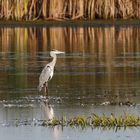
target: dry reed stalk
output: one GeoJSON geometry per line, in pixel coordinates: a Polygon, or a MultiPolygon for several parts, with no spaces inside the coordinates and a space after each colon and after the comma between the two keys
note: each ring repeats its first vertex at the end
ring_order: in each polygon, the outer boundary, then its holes
{"type": "Polygon", "coordinates": [[[65,13],[65,12],[64,9],[65,11],[64,4],[65,6],[65,1],[61,0],[62,1],[52,0],[51,0],[48,6],[49,8],[49,18],[52,19],[57,19],[62,17],[65,13]]]}
{"type": "Polygon", "coordinates": [[[100,19],[102,16],[102,9],[103,1],[101,0],[99,0],[95,2],[95,10],[96,14],[100,19]]]}
{"type": "Polygon", "coordinates": [[[132,0],[118,0],[118,8],[117,6],[118,10],[117,8],[118,14],[118,16],[121,18],[126,19],[134,16],[133,2],[132,0]]]}
{"type": "Polygon", "coordinates": [[[95,11],[96,15],[98,18],[109,19],[114,19],[115,15],[115,4],[114,0],[106,0],[108,1],[104,0],[100,1],[99,0],[95,2],[95,11]]]}
{"type": "Polygon", "coordinates": [[[91,10],[90,15],[91,20],[92,19],[95,19],[95,9],[94,11],[95,7],[95,0],[92,0],[91,5],[90,12],[91,10]]]}
{"type": "Polygon", "coordinates": [[[88,19],[92,19],[91,20],[95,18],[95,0],[89,0],[87,3],[87,9],[85,9],[85,13],[87,10],[87,15],[88,19]]]}
{"type": "Polygon", "coordinates": [[[84,0],[79,0],[77,4],[77,14],[75,18],[77,19],[82,18],[83,18],[84,14],[84,0]]]}
{"type": "Polygon", "coordinates": [[[47,14],[47,3],[48,1],[47,0],[43,0],[42,6],[43,4],[42,9],[42,13],[44,18],[46,18],[47,14]]]}
{"type": "Polygon", "coordinates": [[[133,0],[133,3],[134,15],[135,18],[140,18],[140,1],[138,0],[133,0]]]}
{"type": "Polygon", "coordinates": [[[76,4],[77,6],[77,1],[72,1],[73,5],[72,3],[72,19],[75,19],[76,15],[76,9],[77,11],[76,7],[77,9],[76,4]]]}
{"type": "Polygon", "coordinates": [[[107,18],[111,19],[110,18],[114,19],[114,15],[115,11],[114,13],[115,9],[115,4],[114,0],[106,0],[108,1],[105,0],[104,1],[103,6],[104,4],[103,8],[104,6],[103,11],[103,13],[102,14],[104,19],[109,19],[107,18]]]}
{"type": "Polygon", "coordinates": [[[123,19],[130,18],[140,18],[140,2],[137,0],[86,0],[37,0],[0,0],[0,19],[5,19],[10,20],[8,19],[17,20],[32,20],[40,18],[48,19],[52,19],[56,20],[63,19],[63,20],[68,19],[72,20],[79,19],[90,19],[92,20],[98,18],[106,19],[123,18],[123,19]]]}
{"type": "Polygon", "coordinates": [[[73,5],[72,0],[69,0],[68,5],[69,5],[68,8],[68,14],[71,19],[72,16],[72,3],[73,5]]]}

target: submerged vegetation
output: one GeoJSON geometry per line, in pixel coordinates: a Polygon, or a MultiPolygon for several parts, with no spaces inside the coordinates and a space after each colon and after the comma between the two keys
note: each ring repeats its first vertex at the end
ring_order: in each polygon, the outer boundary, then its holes
{"type": "Polygon", "coordinates": [[[65,118],[67,117],[63,117],[60,119],[53,118],[52,120],[44,121],[43,120],[42,126],[57,126],[57,125],[61,126],[65,127],[63,126],[78,127],[83,127],[81,128],[89,127],[89,126],[93,128],[96,127],[135,127],[140,126],[140,117],[128,114],[129,113],[124,113],[124,115],[122,115],[118,116],[118,117],[113,114],[109,115],[111,116],[106,116],[104,113],[102,116],[96,115],[98,114],[93,114],[89,117],[79,116],[70,118],[70,119],[65,118]]]}
{"type": "Polygon", "coordinates": [[[68,19],[72,20],[79,19],[86,19],[90,20],[97,19],[110,19],[121,18],[125,19],[132,18],[140,18],[140,1],[136,0],[85,0],[36,0],[0,0],[0,19],[11,20],[34,20],[38,19],[53,20],[68,20],[68,19]]]}

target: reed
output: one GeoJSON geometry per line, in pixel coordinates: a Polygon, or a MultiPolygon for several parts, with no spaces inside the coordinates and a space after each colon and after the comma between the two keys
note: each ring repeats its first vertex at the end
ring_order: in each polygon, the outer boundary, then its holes
{"type": "Polygon", "coordinates": [[[83,19],[87,20],[102,19],[108,19],[123,18],[121,19],[135,18],[139,19],[140,17],[140,2],[137,0],[86,0],[59,0],[59,3],[58,0],[0,0],[0,19],[9,20],[35,20],[39,19],[52,20],[70,20],[83,19]]]}

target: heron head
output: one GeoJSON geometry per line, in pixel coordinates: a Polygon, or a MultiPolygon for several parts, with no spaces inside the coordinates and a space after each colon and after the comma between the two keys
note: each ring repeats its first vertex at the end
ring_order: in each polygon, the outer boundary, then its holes
{"type": "Polygon", "coordinates": [[[64,54],[65,52],[60,51],[56,50],[52,50],[50,53],[50,55],[55,54],[64,54]]]}

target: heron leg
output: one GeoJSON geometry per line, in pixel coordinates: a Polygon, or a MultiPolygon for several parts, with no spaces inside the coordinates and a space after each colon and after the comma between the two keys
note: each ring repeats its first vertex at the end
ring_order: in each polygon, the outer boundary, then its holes
{"type": "Polygon", "coordinates": [[[45,88],[46,92],[45,96],[48,96],[48,87],[46,86],[45,88]]]}
{"type": "Polygon", "coordinates": [[[44,86],[44,93],[47,98],[48,95],[48,87],[46,83],[44,86]]]}

